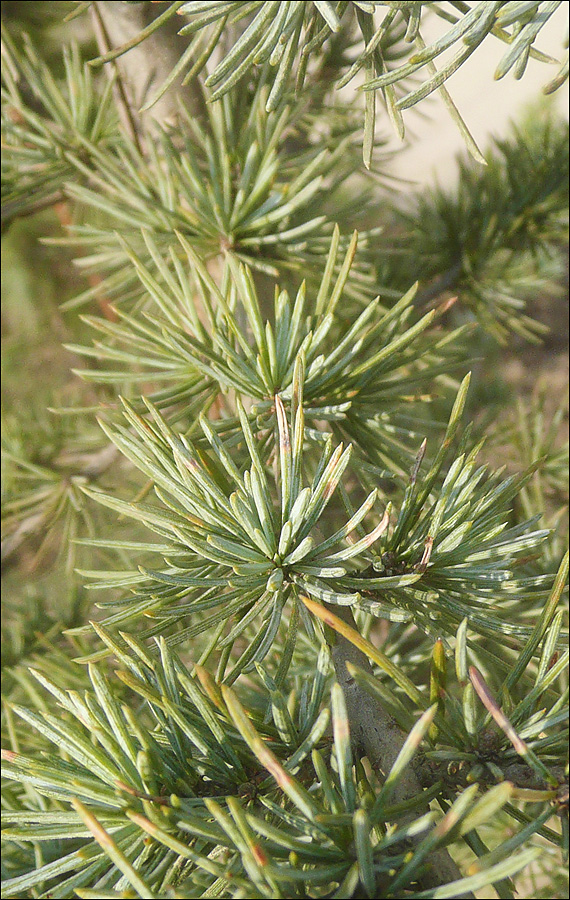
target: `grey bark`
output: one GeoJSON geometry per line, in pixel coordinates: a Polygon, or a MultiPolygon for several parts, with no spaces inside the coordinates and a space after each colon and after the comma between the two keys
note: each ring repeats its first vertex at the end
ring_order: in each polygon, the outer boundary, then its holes
{"type": "MultiPolygon", "coordinates": [[[[405,741],[405,736],[395,721],[378,701],[361,688],[348,672],[347,663],[351,663],[371,673],[372,667],[368,658],[342,635],[336,634],[336,641],[331,650],[336,677],[344,695],[353,745],[367,756],[373,770],[387,776],[405,741]]],[[[463,876],[445,848],[434,851],[431,855],[428,867],[421,879],[421,888],[426,890],[461,879],[463,876]]],[[[408,767],[394,789],[393,798],[395,804],[419,796],[424,789],[412,767],[408,767]]],[[[331,611],[354,629],[355,624],[352,612],[348,607],[333,606],[331,611]]],[[[418,813],[414,811],[403,815],[400,820],[404,824],[415,821],[418,813]]],[[[470,892],[455,895],[460,900],[475,896],[470,892]]],[[[419,837],[411,840],[412,845],[420,841],[419,837]]],[[[427,802],[424,811],[429,811],[427,802]]]]}

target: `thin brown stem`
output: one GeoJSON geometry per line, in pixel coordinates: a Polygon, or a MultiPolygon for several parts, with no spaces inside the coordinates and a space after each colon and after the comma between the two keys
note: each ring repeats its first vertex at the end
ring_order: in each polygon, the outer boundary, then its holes
{"type": "MultiPolygon", "coordinates": [[[[171,19],[141,41],[110,62],[120,76],[124,99],[121,104],[124,113],[129,115],[131,125],[141,138],[141,129],[134,124],[144,120],[145,129],[152,133],[153,127],[170,124],[176,120],[181,104],[193,116],[203,116],[204,101],[195,79],[190,84],[182,84],[183,77],[181,73],[167,91],[141,116],[138,112],[173,72],[188,42],[177,34],[179,23],[171,19]],[[136,111],[136,120],[132,117],[131,110],[136,111]]],[[[103,55],[109,50],[128,45],[157,15],[152,3],[125,3],[114,0],[100,0],[92,5],[96,8],[95,19],[105,38],[101,48],[103,55]]]]}
{"type": "MultiPolygon", "coordinates": [[[[135,121],[123,82],[120,70],[116,60],[111,63],[114,77],[113,91],[121,123],[126,133],[136,145],[137,149],[141,152],[141,147],[135,121]]],[[[97,3],[93,3],[90,8],[91,16],[98,48],[101,54],[108,52],[111,48],[110,40],[97,3]]]]}

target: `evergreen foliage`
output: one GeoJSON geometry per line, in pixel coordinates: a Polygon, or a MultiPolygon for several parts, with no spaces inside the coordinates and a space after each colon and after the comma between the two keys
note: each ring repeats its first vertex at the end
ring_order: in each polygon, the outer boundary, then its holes
{"type": "MultiPolygon", "coordinates": [[[[33,252],[34,277],[7,282],[2,502],[5,615],[3,621],[3,895],[7,898],[346,898],[565,897],[568,825],[566,580],[567,447],[559,440],[566,407],[552,406],[548,385],[509,415],[481,396],[489,387],[477,358],[541,339],[547,330],[524,304],[560,291],[567,234],[568,128],[550,112],[522,122],[483,156],[447,91],[447,78],[488,39],[506,43],[495,77],[523,75],[529,58],[552,62],[534,43],[560,2],[427,3],[341,2],[91,3],[28,4],[25,36],[21,4],[6,4],[3,26],[3,239],[8,250],[37,232],[44,240],[33,252]],[[455,190],[434,188],[406,203],[389,175],[390,155],[375,130],[381,114],[404,135],[403,112],[439,90],[469,150],[455,190]],[[440,21],[441,36],[428,44],[422,35],[427,15],[440,21]]],[[[551,93],[564,82],[567,61],[544,88],[551,93]]]]}

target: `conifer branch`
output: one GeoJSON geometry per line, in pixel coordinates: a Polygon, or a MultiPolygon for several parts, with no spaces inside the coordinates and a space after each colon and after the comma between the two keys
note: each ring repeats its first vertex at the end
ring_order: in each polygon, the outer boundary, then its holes
{"type": "MultiPolygon", "coordinates": [[[[568,854],[566,580],[563,519],[567,493],[562,404],[554,412],[548,391],[512,416],[490,399],[489,379],[469,394],[468,358],[490,343],[475,338],[480,324],[503,342],[514,332],[535,340],[541,329],[522,313],[525,299],[544,285],[553,295],[567,226],[568,128],[539,115],[490,150],[485,168],[462,162],[458,190],[426,192],[404,212],[376,131],[383,109],[402,138],[408,109],[438,90],[477,160],[482,158],[447,90],[447,80],[489,38],[507,45],[495,77],[521,76],[530,58],[552,63],[534,44],[561,3],[234,2],[78,3],[61,32],[46,32],[60,17],[58,4],[8,4],[3,14],[2,189],[8,258],[24,243],[30,260],[6,276],[7,394],[2,468],[3,551],[8,550],[3,706],[3,897],[197,897],[258,898],[473,897],[491,886],[509,899],[536,867],[554,896],[563,896],[552,862],[568,854]],[[54,49],[89,9],[100,56],[84,65],[94,35],[81,28],[61,59],[54,49]],[[53,320],[83,367],[71,372],[52,340],[53,320]],[[53,235],[45,209],[59,197],[65,201],[64,236],[53,235]],[[75,248],[80,275],[71,280],[61,246],[75,248]],[[439,18],[440,37],[425,40],[426,14],[439,18]],[[27,229],[46,235],[50,250],[37,252],[27,229]],[[344,103],[344,86],[360,88],[355,104],[344,103]],[[489,431],[488,465],[481,463],[484,430],[489,431]]],[[[563,63],[547,90],[561,86],[568,68],[563,63]]]]}

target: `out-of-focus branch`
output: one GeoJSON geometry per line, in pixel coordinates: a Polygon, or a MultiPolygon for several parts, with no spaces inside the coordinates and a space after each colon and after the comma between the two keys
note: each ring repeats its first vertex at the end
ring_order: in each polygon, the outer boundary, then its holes
{"type": "Polygon", "coordinates": [[[444,291],[449,291],[454,289],[462,273],[463,265],[462,260],[458,260],[455,264],[423,289],[419,290],[414,299],[414,303],[418,308],[423,309],[427,307],[437,305],[432,302],[439,298],[444,291]]]}

